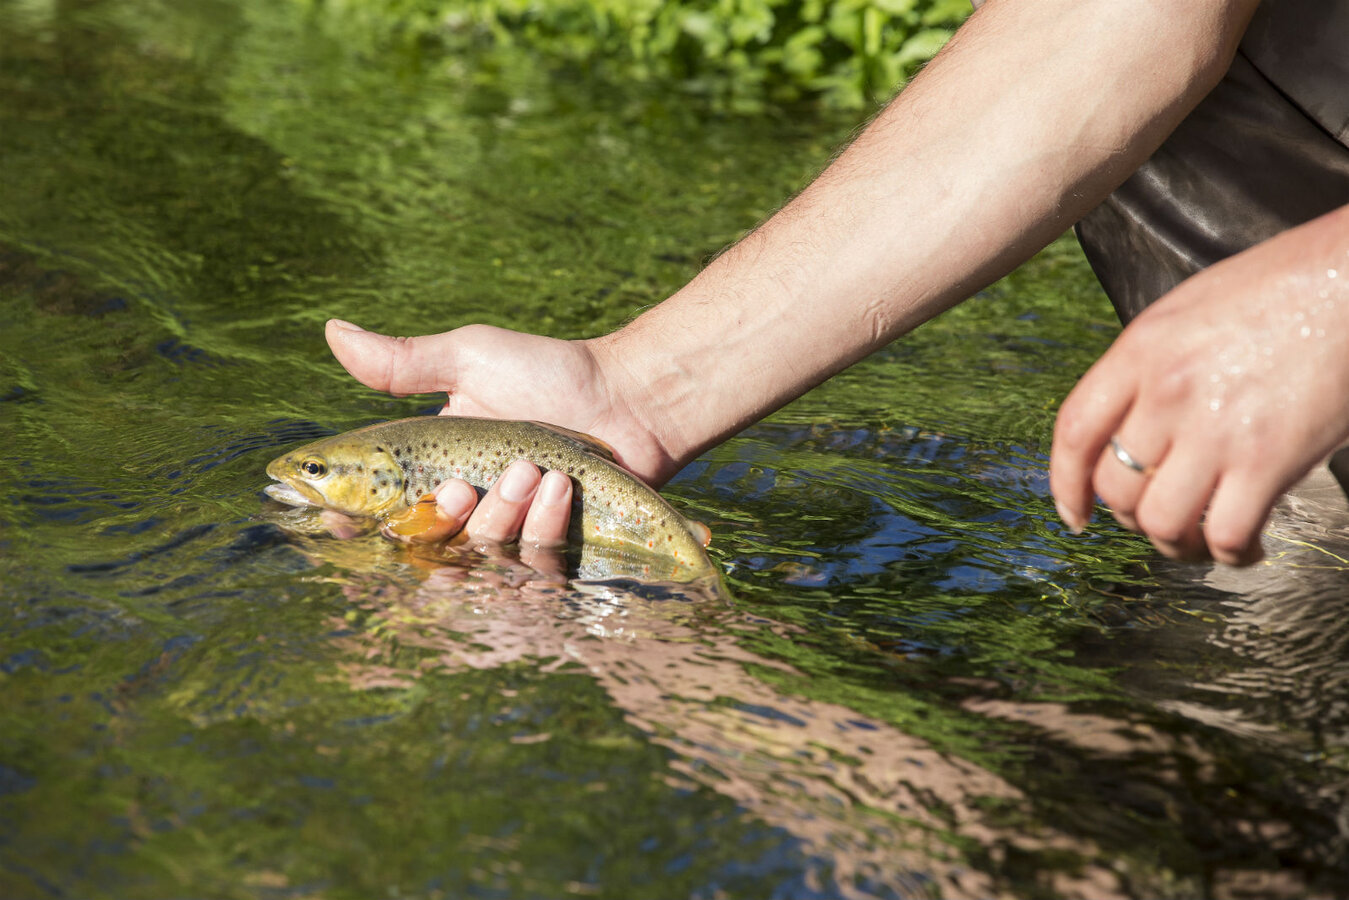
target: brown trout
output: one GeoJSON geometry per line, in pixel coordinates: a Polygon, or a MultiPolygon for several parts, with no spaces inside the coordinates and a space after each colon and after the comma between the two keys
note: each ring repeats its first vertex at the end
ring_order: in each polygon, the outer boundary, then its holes
{"type": "Polygon", "coordinates": [[[588,436],[541,423],[444,416],[423,416],[372,425],[305,445],[273,460],[265,471],[278,482],[265,488],[271,497],[287,504],[319,506],[353,516],[386,518],[408,509],[449,478],[459,477],[484,490],[495,482],[509,464],[519,458],[568,474],[573,482],[573,507],[568,542],[583,550],[591,545],[660,562],[658,568],[678,581],[692,580],[715,573],[695,526],[678,513],[659,494],[615,463],[609,449],[588,436]]]}

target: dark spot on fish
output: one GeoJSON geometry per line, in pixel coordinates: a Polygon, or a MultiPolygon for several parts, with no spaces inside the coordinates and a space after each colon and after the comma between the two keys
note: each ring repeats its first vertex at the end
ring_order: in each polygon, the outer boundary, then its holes
{"type": "Polygon", "coordinates": [[[583,476],[586,474],[586,470],[583,468],[578,471],[577,473],[578,476],[583,476]]]}
{"type": "Polygon", "coordinates": [[[372,496],[373,495],[377,494],[377,489],[374,487],[372,487],[369,492],[372,496]]]}
{"type": "Polygon", "coordinates": [[[438,449],[439,445],[437,441],[433,441],[431,444],[432,449],[438,449]]]}
{"type": "Polygon", "coordinates": [[[423,495],[424,491],[421,487],[416,490],[416,495],[417,497],[421,497],[423,495]]]}
{"type": "Polygon", "coordinates": [[[376,450],[377,453],[383,453],[385,449],[381,446],[376,446],[375,450],[376,450]]]}

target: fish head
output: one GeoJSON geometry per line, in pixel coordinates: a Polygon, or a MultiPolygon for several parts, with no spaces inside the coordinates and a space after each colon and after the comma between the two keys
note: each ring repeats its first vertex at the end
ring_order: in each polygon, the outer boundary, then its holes
{"type": "Polygon", "coordinates": [[[376,516],[397,510],[405,504],[402,468],[387,450],[363,442],[346,440],[339,437],[298,448],[275,459],[266,467],[267,474],[277,482],[265,489],[270,497],[291,505],[312,505],[334,510],[352,516],[376,516]]]}

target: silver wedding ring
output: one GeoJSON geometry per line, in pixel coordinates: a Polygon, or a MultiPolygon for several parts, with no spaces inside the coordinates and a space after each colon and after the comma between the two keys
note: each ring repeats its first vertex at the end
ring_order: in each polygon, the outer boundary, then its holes
{"type": "Polygon", "coordinates": [[[1144,475],[1151,475],[1156,467],[1141,463],[1123,447],[1117,436],[1112,436],[1110,444],[1113,453],[1116,459],[1125,466],[1134,471],[1144,475]]]}

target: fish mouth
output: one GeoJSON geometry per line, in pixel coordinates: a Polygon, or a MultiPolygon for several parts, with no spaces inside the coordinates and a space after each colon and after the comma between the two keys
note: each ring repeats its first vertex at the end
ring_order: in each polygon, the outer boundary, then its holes
{"type": "Polygon", "coordinates": [[[304,507],[320,506],[322,504],[295,486],[282,482],[277,482],[266,486],[263,491],[272,499],[289,506],[304,507]]]}
{"type": "Polygon", "coordinates": [[[324,506],[324,499],[320,493],[312,487],[302,482],[298,482],[290,475],[294,471],[293,454],[288,454],[271,461],[266,468],[266,474],[276,483],[267,485],[263,490],[271,498],[286,505],[299,507],[324,506]]]}

